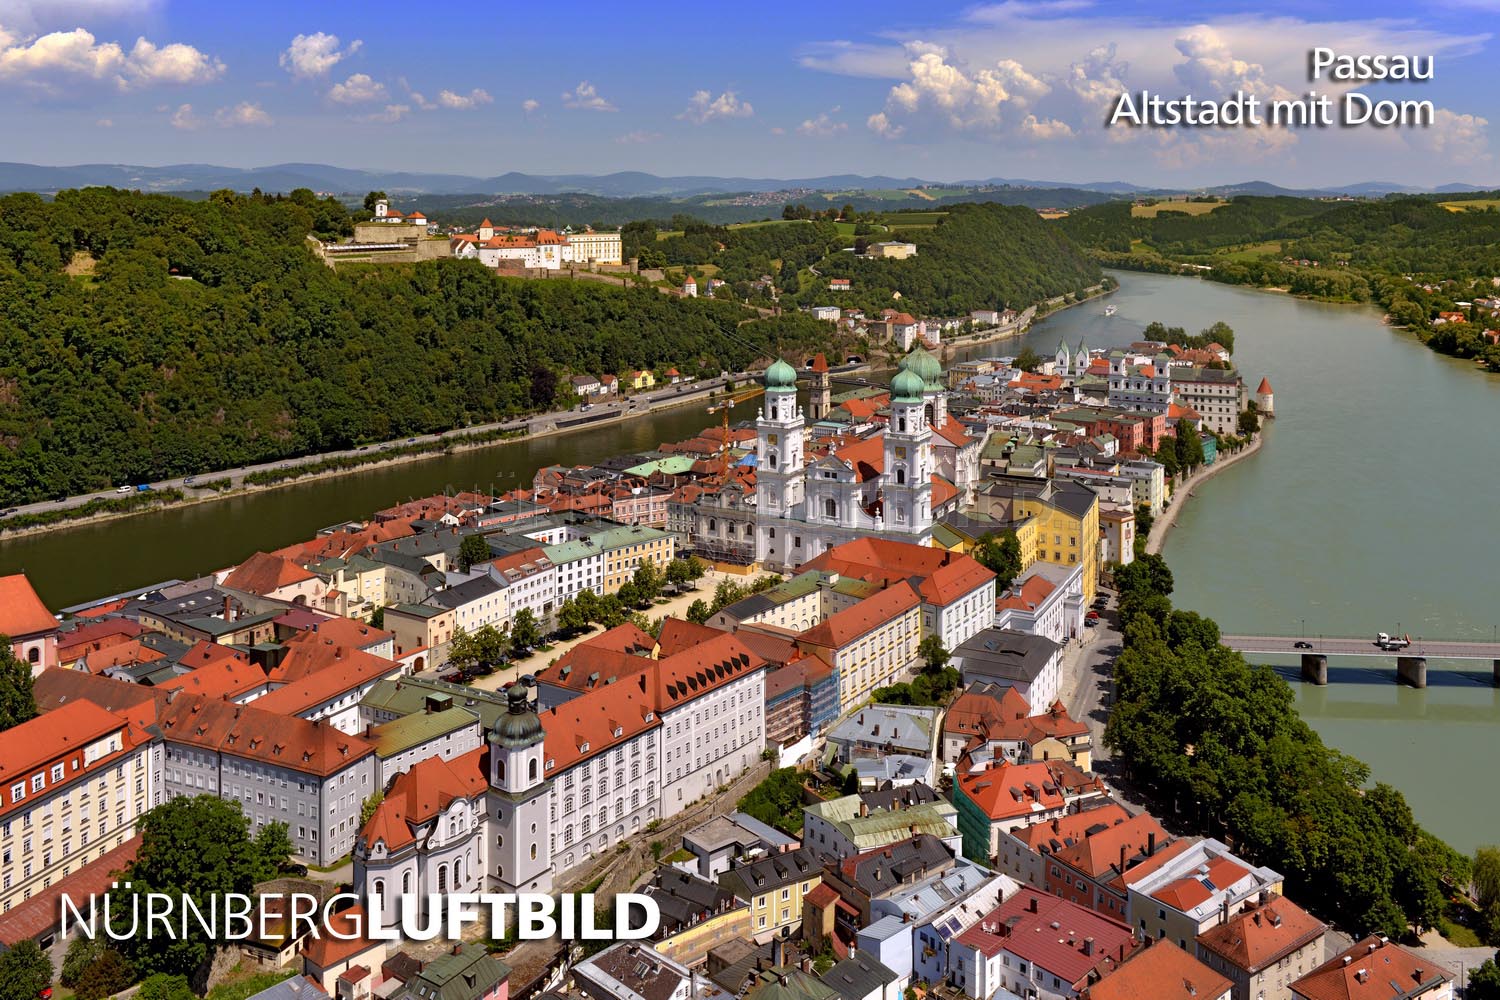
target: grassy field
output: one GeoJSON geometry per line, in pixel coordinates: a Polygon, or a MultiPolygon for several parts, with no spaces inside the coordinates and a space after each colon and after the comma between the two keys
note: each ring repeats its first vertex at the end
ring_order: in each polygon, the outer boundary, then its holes
{"type": "Polygon", "coordinates": [[[1438,203],[1444,208],[1451,212],[1482,211],[1488,209],[1500,209],[1500,199],[1476,199],[1478,200],[1452,201],[1438,203]]]}
{"type": "Polygon", "coordinates": [[[932,212],[911,212],[889,213],[881,217],[880,221],[892,228],[911,228],[924,227],[929,228],[936,225],[944,219],[948,213],[939,211],[932,212]]]}
{"type": "Polygon", "coordinates": [[[1163,211],[1179,212],[1195,216],[1209,213],[1227,203],[1226,201],[1208,202],[1197,202],[1170,200],[1148,205],[1133,204],[1131,210],[1132,217],[1143,218],[1153,218],[1163,211]]]}
{"type": "Polygon", "coordinates": [[[1280,255],[1282,251],[1282,244],[1277,241],[1268,241],[1260,243],[1245,245],[1221,252],[1215,255],[1231,261],[1240,262],[1246,262],[1258,259],[1268,255],[1280,255]]]}

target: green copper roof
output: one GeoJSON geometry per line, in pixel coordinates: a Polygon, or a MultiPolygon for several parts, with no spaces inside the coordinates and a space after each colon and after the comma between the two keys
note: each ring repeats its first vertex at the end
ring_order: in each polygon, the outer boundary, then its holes
{"type": "Polygon", "coordinates": [[[909,369],[905,369],[898,372],[891,382],[892,401],[921,402],[925,385],[922,378],[917,374],[909,369]]]}
{"type": "Polygon", "coordinates": [[[796,381],[796,370],[784,360],[779,359],[767,369],[764,378],[764,384],[767,389],[794,389],[796,381]]]}
{"type": "Polygon", "coordinates": [[[942,367],[940,362],[922,347],[918,346],[903,359],[900,366],[903,370],[912,372],[919,377],[926,386],[942,390],[942,367]]]}

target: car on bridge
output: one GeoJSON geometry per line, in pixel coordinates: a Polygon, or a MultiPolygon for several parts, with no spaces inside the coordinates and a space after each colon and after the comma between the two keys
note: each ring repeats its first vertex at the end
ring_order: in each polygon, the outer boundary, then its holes
{"type": "Polygon", "coordinates": [[[1312,649],[1313,647],[1312,643],[1302,640],[1294,642],[1294,648],[1299,649],[1312,649]]]}

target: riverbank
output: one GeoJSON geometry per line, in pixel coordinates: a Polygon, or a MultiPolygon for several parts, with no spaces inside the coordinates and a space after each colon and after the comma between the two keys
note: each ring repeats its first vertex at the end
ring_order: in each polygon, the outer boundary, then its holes
{"type": "Polygon", "coordinates": [[[1264,429],[1244,447],[1228,456],[1221,456],[1213,464],[1200,469],[1177,486],[1173,491],[1174,501],[1153,524],[1146,543],[1146,553],[1159,554],[1168,533],[1175,524],[1178,516],[1188,499],[1192,498],[1192,490],[1224,470],[1259,451],[1264,441],[1264,429]]]}
{"type": "Polygon", "coordinates": [[[988,344],[1021,338],[1034,330],[1039,323],[1076,307],[1097,301],[1115,293],[1119,288],[1118,283],[1114,288],[1101,289],[1076,301],[1055,307],[1039,317],[1034,316],[1037,306],[1030,307],[1031,316],[1025,318],[1012,327],[987,331],[968,337],[942,341],[940,349],[940,358],[945,361],[962,351],[988,344]]]}
{"type": "MultiPolygon", "coordinates": [[[[510,445],[601,428],[708,399],[722,392],[726,381],[717,377],[692,390],[649,401],[645,407],[630,403],[643,397],[627,397],[615,412],[584,421],[560,422],[574,411],[554,411],[528,418],[515,436],[477,441],[465,439],[511,428],[506,423],[461,429],[423,437],[424,442],[444,445],[427,450],[398,453],[359,464],[322,469],[268,483],[245,482],[247,476],[296,465],[313,465],[335,458],[368,454],[356,451],[340,451],[205,475],[203,479],[230,479],[238,484],[225,490],[208,490],[167,503],[152,504],[126,511],[106,511],[87,516],[9,529],[0,521],[0,538],[13,539],[57,532],[168,510],[178,510],[337,477],[447,458],[455,454],[510,445]]],[[[179,479],[161,485],[174,489],[190,489],[179,479]]],[[[728,381],[753,377],[755,373],[742,373],[728,381]]]]}

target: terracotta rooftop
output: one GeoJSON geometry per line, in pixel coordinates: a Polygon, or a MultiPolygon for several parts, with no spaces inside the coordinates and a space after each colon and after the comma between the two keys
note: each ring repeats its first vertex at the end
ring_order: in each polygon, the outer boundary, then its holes
{"type": "Polygon", "coordinates": [[[274,592],[278,589],[316,578],[314,574],[283,556],[259,551],[248,558],[227,575],[222,582],[224,587],[263,596],[274,592]]]}
{"type": "Polygon", "coordinates": [[[1407,997],[1423,995],[1421,991],[1434,990],[1455,978],[1450,970],[1435,963],[1430,956],[1420,955],[1380,937],[1372,936],[1363,939],[1290,985],[1294,995],[1302,1000],[1402,1000],[1407,997]]]}
{"type": "MultiPolygon", "coordinates": [[[[127,728],[126,720],[86,700],[75,700],[20,724],[0,732],[0,789],[0,816],[8,812],[20,802],[26,801],[26,795],[19,800],[12,798],[9,785],[31,775],[34,771],[70,754],[78,753],[95,741],[127,728]]],[[[129,749],[135,744],[128,732],[122,735],[122,750],[129,749]]],[[[113,759],[112,754],[99,760],[113,759]]]]}
{"type": "Polygon", "coordinates": [[[1130,927],[1097,912],[1026,886],[956,939],[990,957],[1004,950],[1075,986],[1084,982],[1093,972],[1106,977],[1141,946],[1130,927]]]}
{"type": "Polygon", "coordinates": [[[1244,909],[1224,923],[1200,934],[1197,939],[1201,948],[1215,953],[1235,967],[1253,974],[1322,937],[1326,931],[1326,926],[1290,900],[1277,896],[1263,906],[1247,903],[1244,909]]]}
{"type": "Polygon", "coordinates": [[[995,579],[995,575],[976,560],[964,554],[908,542],[870,536],[854,540],[834,547],[799,568],[799,572],[814,569],[829,571],[884,585],[899,579],[911,580],[925,603],[943,606],[962,598],[995,579]]]}
{"type": "Polygon", "coordinates": [[[958,785],[966,796],[993,821],[1011,819],[1064,808],[1066,802],[1062,790],[1055,782],[1052,775],[1043,763],[1019,764],[1002,762],[976,773],[959,775],[958,785]]]}
{"type": "Polygon", "coordinates": [[[257,707],[258,703],[244,705],[180,693],[162,709],[160,725],[165,739],[322,777],[334,774],[375,751],[374,745],[364,739],[346,734],[327,724],[300,719],[257,707]]]}
{"type": "Polygon", "coordinates": [[[58,622],[36,594],[25,574],[0,576],[0,634],[5,634],[13,639],[58,629],[58,622]]]}
{"type": "Polygon", "coordinates": [[[472,799],[483,794],[487,786],[487,748],[479,747],[449,761],[437,756],[425,758],[395,778],[385,796],[361,830],[360,837],[367,848],[383,840],[388,852],[394,852],[414,842],[421,826],[434,821],[455,799],[472,799]]]}
{"type": "Polygon", "coordinates": [[[1230,991],[1233,984],[1186,952],[1174,942],[1163,940],[1136,953],[1098,982],[1088,987],[1081,995],[1081,1000],[1218,1000],[1230,991]]]}
{"type": "Polygon", "coordinates": [[[902,580],[842,611],[837,612],[801,635],[799,641],[808,644],[825,648],[839,649],[855,641],[879,627],[919,607],[921,602],[916,592],[906,581],[902,580]]]}

